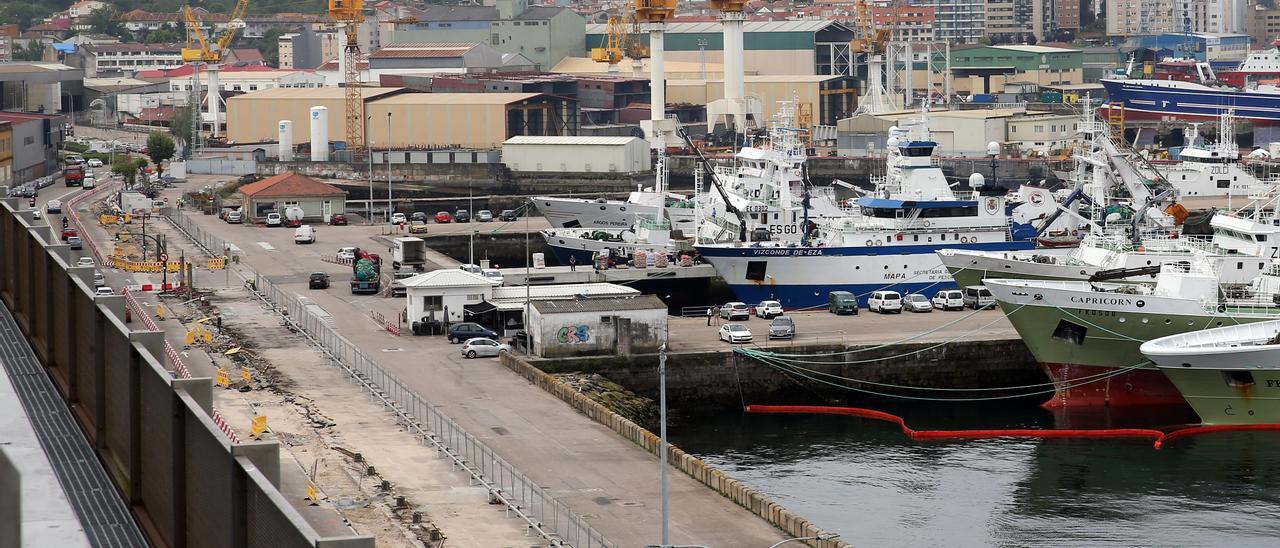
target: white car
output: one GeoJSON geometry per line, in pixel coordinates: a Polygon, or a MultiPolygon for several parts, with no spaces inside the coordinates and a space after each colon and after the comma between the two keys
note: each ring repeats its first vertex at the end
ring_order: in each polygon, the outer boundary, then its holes
{"type": "Polygon", "coordinates": [[[92,267],[96,266],[93,257],[81,257],[77,260],[76,267],[92,267]]]}
{"type": "Polygon", "coordinates": [[[107,285],[106,284],[105,276],[99,271],[95,271],[93,277],[93,281],[95,288],[107,285]]]}
{"type": "Polygon", "coordinates": [[[501,285],[503,284],[505,279],[503,275],[500,270],[492,268],[482,269],[482,275],[497,282],[501,285]]]}
{"type": "Polygon", "coordinates": [[[46,211],[51,214],[62,213],[62,204],[59,200],[53,199],[46,202],[46,211]]]}
{"type": "Polygon", "coordinates": [[[945,310],[960,310],[964,308],[963,293],[959,290],[954,289],[950,290],[942,290],[937,292],[932,300],[933,307],[945,310]]]}
{"type": "Polygon", "coordinates": [[[933,305],[927,297],[921,294],[909,294],[903,298],[903,306],[908,310],[912,312],[923,312],[927,313],[933,311],[933,305]]]}
{"type": "Polygon", "coordinates": [[[354,260],[356,247],[342,247],[337,253],[336,258],[339,260],[354,260]]]}
{"type": "Polygon", "coordinates": [[[901,313],[902,309],[902,297],[897,291],[874,291],[868,299],[868,309],[882,314],[887,313],[901,313]]]}
{"type": "Polygon", "coordinates": [[[404,213],[397,212],[392,214],[391,221],[392,224],[407,224],[407,218],[404,213]]]}
{"type": "Polygon", "coordinates": [[[304,225],[295,229],[295,234],[294,238],[296,244],[310,244],[316,242],[316,230],[311,225],[304,225]]]}
{"type": "Polygon", "coordinates": [[[42,218],[42,214],[40,210],[38,209],[33,209],[32,212],[33,219],[40,219],[42,218]]]}
{"type": "Polygon", "coordinates": [[[116,294],[112,288],[104,286],[98,286],[95,291],[95,296],[113,296],[116,294]]]}
{"type": "Polygon", "coordinates": [[[88,160],[88,166],[90,167],[97,168],[104,167],[103,162],[97,158],[93,158],[88,160]]]}
{"type": "Polygon", "coordinates": [[[719,336],[720,340],[731,344],[752,342],[753,338],[752,334],[747,326],[743,324],[730,323],[722,325],[719,331],[719,336]]]}
{"type": "Polygon", "coordinates": [[[767,300],[759,303],[755,308],[755,313],[758,318],[770,319],[782,315],[784,312],[781,303],[773,300],[767,300]]]}
{"type": "Polygon", "coordinates": [[[751,315],[750,309],[744,302],[730,302],[721,306],[719,314],[720,318],[731,320],[748,320],[751,315]]]}
{"type": "Polygon", "coordinates": [[[471,359],[479,357],[494,356],[498,356],[501,350],[510,350],[510,346],[488,338],[473,338],[465,341],[462,346],[461,353],[464,357],[471,359]]]}
{"type": "Polygon", "coordinates": [[[282,218],[280,214],[275,212],[267,213],[266,221],[265,223],[267,227],[279,227],[283,226],[282,218]]]}

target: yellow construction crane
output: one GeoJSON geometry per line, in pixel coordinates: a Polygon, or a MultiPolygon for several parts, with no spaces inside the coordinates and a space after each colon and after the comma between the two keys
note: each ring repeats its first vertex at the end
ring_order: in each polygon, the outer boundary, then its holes
{"type": "Polygon", "coordinates": [[[190,6],[184,6],[183,13],[188,25],[187,44],[181,51],[183,62],[201,62],[215,64],[220,62],[223,55],[239,30],[245,26],[244,20],[250,0],[238,0],[232,11],[227,27],[219,38],[212,46],[208,43],[199,23],[190,6]],[[193,36],[196,41],[193,45],[193,36]]]}
{"type": "Polygon", "coordinates": [[[344,83],[345,87],[345,108],[346,142],[347,148],[357,155],[362,155],[365,149],[364,125],[365,121],[365,111],[357,61],[360,51],[358,37],[358,25],[364,21],[363,0],[329,0],[329,15],[337,22],[345,25],[346,41],[343,54],[345,65],[344,83]]]}
{"type": "Polygon", "coordinates": [[[872,14],[872,7],[867,0],[859,0],[855,5],[855,17],[859,36],[852,41],[852,48],[854,53],[864,53],[875,54],[884,53],[885,45],[892,36],[893,30],[897,20],[883,22],[878,27],[872,14]]]}
{"type": "Polygon", "coordinates": [[[647,6],[650,2],[644,0],[635,0],[635,4],[628,6],[624,4],[619,6],[620,15],[611,15],[608,20],[604,42],[600,48],[592,48],[591,53],[593,61],[610,64],[610,72],[616,72],[618,64],[625,58],[630,58],[636,61],[649,57],[650,49],[641,41],[642,31],[640,25],[641,21],[636,15],[637,5],[643,3],[647,6]]]}

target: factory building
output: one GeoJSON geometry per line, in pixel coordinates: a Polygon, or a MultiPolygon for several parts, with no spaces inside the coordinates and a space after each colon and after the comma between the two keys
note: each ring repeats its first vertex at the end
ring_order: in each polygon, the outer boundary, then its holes
{"type": "Polygon", "coordinates": [[[533,73],[507,74],[490,73],[486,74],[424,74],[384,75],[380,79],[383,86],[403,86],[414,90],[441,93],[539,93],[576,100],[581,117],[580,127],[636,122],[629,119],[627,109],[637,104],[645,106],[644,115],[648,116],[647,106],[650,100],[649,79],[605,74],[589,74],[585,75],[533,73]]]}
{"type": "Polygon", "coordinates": [[[508,139],[517,136],[552,136],[577,135],[577,104],[569,99],[534,93],[403,93],[369,102],[365,111],[371,118],[369,129],[375,148],[385,146],[389,137],[391,146],[397,148],[498,148],[508,139]]]}
{"type": "Polygon", "coordinates": [[[1015,45],[956,48],[951,49],[951,64],[953,75],[953,89],[959,93],[992,93],[1002,88],[1005,82],[1029,82],[1044,86],[1079,84],[1083,83],[1083,55],[1082,50],[1044,46],[1015,45]]]}
{"type": "MultiPolygon", "coordinates": [[[[850,28],[839,22],[823,20],[803,20],[799,21],[749,21],[744,24],[744,67],[747,74],[776,75],[852,75],[852,57],[849,44],[855,35],[850,28]]],[[[722,64],[723,60],[723,25],[718,22],[668,22],[665,33],[665,49],[667,62],[704,63],[722,64]]],[[[586,49],[599,48],[606,38],[607,24],[589,24],[586,30],[586,49]]],[[[645,33],[639,38],[647,44],[649,35],[645,33]]]]}
{"type": "MultiPolygon", "coordinates": [[[[850,76],[818,75],[803,76],[762,75],[745,77],[745,95],[757,97],[760,101],[764,120],[757,121],[762,123],[777,112],[779,101],[797,101],[798,122],[803,126],[811,124],[834,125],[838,119],[851,115],[856,107],[855,79],[850,76]]],[[[703,80],[669,80],[667,84],[667,103],[684,103],[703,105],[724,97],[724,83],[722,77],[703,80]]]]}
{"type": "MultiPolygon", "coordinates": [[[[276,141],[279,135],[278,121],[291,120],[295,129],[293,140],[294,144],[309,143],[310,109],[318,105],[328,109],[328,136],[331,141],[342,141],[346,135],[345,119],[343,115],[345,103],[345,89],[336,87],[316,88],[276,88],[249,93],[227,99],[227,139],[234,143],[251,143],[276,141]]],[[[360,88],[366,104],[373,99],[401,92],[400,88],[360,88]]]]}
{"type": "Polygon", "coordinates": [[[502,147],[502,162],[514,172],[599,172],[632,173],[648,172],[651,168],[649,142],[637,137],[595,137],[589,136],[567,137],[518,136],[507,140],[502,147]]]}

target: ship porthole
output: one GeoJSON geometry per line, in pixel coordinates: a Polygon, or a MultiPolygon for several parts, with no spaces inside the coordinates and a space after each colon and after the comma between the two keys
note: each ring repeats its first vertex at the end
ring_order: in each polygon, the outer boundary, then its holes
{"type": "Polygon", "coordinates": [[[1192,320],[1188,320],[1187,323],[1188,326],[1194,325],[1194,321],[1192,320]]]}
{"type": "Polygon", "coordinates": [[[1171,320],[1169,319],[1165,319],[1164,322],[1167,325],[1171,324],[1171,320]]]}
{"type": "Polygon", "coordinates": [[[1118,319],[1119,323],[1124,323],[1127,321],[1125,317],[1121,317],[1118,319]]]}
{"type": "Polygon", "coordinates": [[[1141,321],[1143,324],[1147,324],[1149,322],[1148,318],[1143,317],[1141,321]]]}
{"type": "Polygon", "coordinates": [[[1132,391],[1133,389],[1133,385],[1130,383],[1126,383],[1124,386],[1126,391],[1132,391]]]}

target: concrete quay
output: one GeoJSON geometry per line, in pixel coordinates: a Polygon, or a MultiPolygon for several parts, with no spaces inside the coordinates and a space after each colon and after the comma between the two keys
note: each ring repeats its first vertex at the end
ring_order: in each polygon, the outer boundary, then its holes
{"type": "MultiPolygon", "coordinates": [[[[193,219],[201,228],[216,233],[236,246],[243,274],[252,275],[251,268],[284,289],[306,297],[332,317],[334,328],[375,358],[379,365],[434,405],[573,510],[586,516],[589,522],[610,540],[624,546],[640,546],[659,542],[658,459],[506,369],[495,360],[464,360],[455,347],[438,337],[395,337],[369,319],[370,311],[395,319],[403,308],[404,300],[370,296],[351,296],[345,287],[350,268],[323,261],[341,246],[382,247],[385,235],[369,226],[324,227],[319,234],[319,245],[294,245],[291,230],[225,224],[213,216],[194,215],[193,219]],[[335,283],[331,289],[311,291],[306,288],[307,275],[314,271],[330,272],[335,283]]],[[[711,546],[768,546],[786,538],[772,525],[679,472],[670,474],[671,541],[676,544],[701,544],[711,546]]],[[[170,191],[172,202],[184,186],[170,191]]]]}

